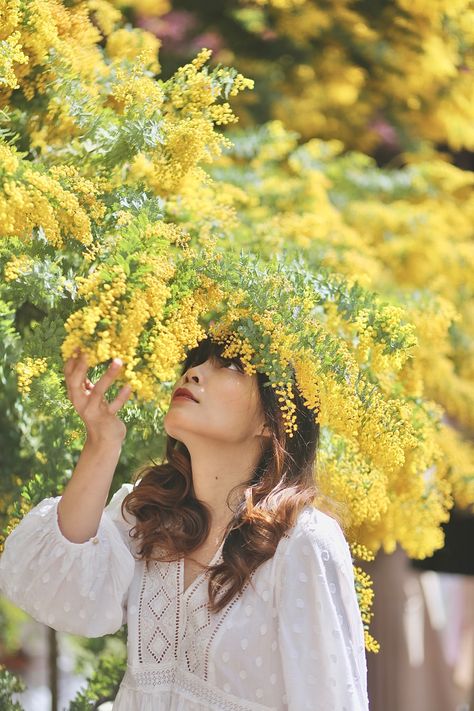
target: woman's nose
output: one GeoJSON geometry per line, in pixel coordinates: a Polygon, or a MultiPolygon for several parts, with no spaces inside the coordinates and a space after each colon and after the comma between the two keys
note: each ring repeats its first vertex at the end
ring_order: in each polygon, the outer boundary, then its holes
{"type": "Polygon", "coordinates": [[[186,375],[185,378],[185,380],[186,382],[191,380],[197,383],[199,383],[199,379],[198,376],[193,374],[190,377],[186,375]]]}
{"type": "Polygon", "coordinates": [[[195,370],[197,366],[193,366],[189,368],[188,369],[184,375],[185,381],[193,380],[195,382],[199,382],[199,375],[196,370],[195,370]]]}

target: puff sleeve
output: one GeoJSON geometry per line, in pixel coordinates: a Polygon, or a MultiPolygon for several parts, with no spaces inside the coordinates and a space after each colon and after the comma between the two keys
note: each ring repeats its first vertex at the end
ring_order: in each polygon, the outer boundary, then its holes
{"type": "Polygon", "coordinates": [[[127,533],[132,524],[122,518],[120,507],[124,497],[133,488],[133,484],[124,484],[114,495],[103,511],[96,535],[83,543],[72,542],[63,535],[58,525],[57,508],[61,496],[46,498],[28,512],[6,539],[3,553],[0,558],[0,592],[37,620],[58,630],[89,637],[98,637],[118,631],[126,620],[126,605],[129,587],[134,575],[135,562],[127,533]]]}
{"type": "Polygon", "coordinates": [[[283,554],[276,585],[276,599],[279,645],[288,711],[368,711],[367,687],[367,675],[363,627],[355,590],[351,553],[343,534],[336,520],[313,508],[304,514],[291,533],[283,554]]]}

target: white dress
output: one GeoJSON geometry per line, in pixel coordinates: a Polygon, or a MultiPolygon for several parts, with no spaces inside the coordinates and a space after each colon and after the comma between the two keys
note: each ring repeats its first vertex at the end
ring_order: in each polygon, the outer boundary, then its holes
{"type": "MultiPolygon", "coordinates": [[[[132,552],[137,542],[127,536],[131,523],[123,519],[119,506],[133,484],[125,484],[117,490],[102,515],[97,534],[86,542],[74,543],[65,538],[58,526],[57,505],[61,497],[46,498],[30,511],[8,536],[0,562],[0,591],[36,619],[56,629],[92,638],[115,632],[128,623],[127,668],[112,708],[118,711],[368,711],[363,629],[355,591],[350,551],[339,525],[330,517],[309,505],[300,512],[296,524],[281,539],[273,556],[254,571],[249,582],[221,612],[212,615],[207,608],[207,571],[202,572],[183,593],[183,562],[152,563],[147,573],[145,563],[135,561],[132,552]]],[[[222,544],[211,562],[221,560],[222,544]]]]}

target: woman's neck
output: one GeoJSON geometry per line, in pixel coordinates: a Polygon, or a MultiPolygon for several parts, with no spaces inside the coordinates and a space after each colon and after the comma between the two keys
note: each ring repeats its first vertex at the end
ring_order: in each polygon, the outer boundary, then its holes
{"type": "Polygon", "coordinates": [[[213,444],[206,441],[205,446],[188,447],[190,457],[194,491],[195,497],[209,508],[211,515],[211,523],[209,537],[215,540],[222,536],[228,524],[234,515],[231,506],[240,501],[242,495],[249,482],[262,454],[260,440],[256,438],[247,443],[224,443],[218,442],[213,444]]]}

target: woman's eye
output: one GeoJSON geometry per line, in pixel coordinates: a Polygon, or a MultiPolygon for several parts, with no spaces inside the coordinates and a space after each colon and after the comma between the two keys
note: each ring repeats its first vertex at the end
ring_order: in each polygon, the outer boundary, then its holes
{"type": "Polygon", "coordinates": [[[225,358],[222,357],[218,359],[223,366],[228,368],[232,366],[239,371],[242,370],[237,362],[233,360],[229,360],[225,358]]]}

